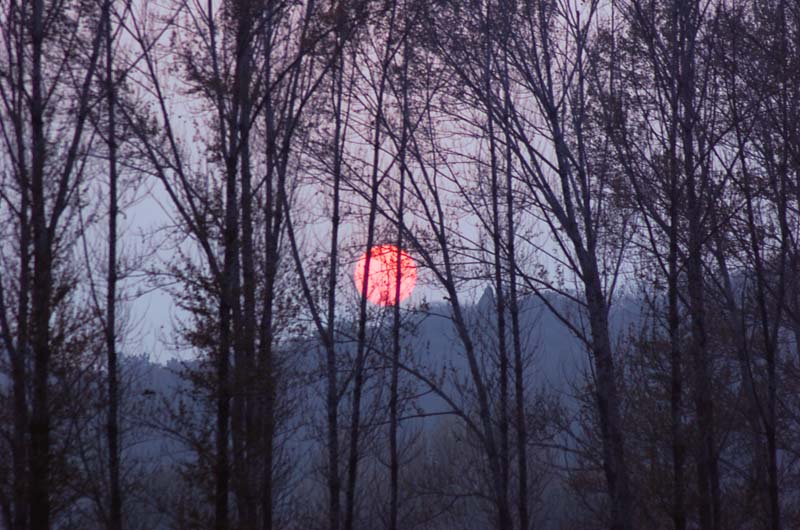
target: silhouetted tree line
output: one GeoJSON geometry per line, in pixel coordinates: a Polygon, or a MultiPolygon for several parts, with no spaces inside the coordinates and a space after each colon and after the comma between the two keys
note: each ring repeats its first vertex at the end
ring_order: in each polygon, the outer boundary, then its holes
{"type": "Polygon", "coordinates": [[[800,3],[786,0],[167,0],[0,0],[0,529],[109,529],[323,530],[562,529],[800,529],[800,3]],[[418,261],[421,294],[393,307],[372,306],[351,279],[354,261],[381,243],[405,249],[418,261]],[[177,310],[161,344],[193,360],[162,367],[147,364],[142,303],[152,291],[168,295],[177,310]],[[548,359],[567,355],[537,320],[567,329],[581,353],[559,387],[542,375],[548,359]],[[161,375],[159,384],[140,368],[147,365],[161,375]],[[429,303],[424,293],[442,295],[444,302],[429,303]]]}

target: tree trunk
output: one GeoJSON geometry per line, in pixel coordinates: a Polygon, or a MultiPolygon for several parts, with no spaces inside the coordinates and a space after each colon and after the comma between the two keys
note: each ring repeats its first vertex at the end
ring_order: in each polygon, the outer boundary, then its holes
{"type": "Polygon", "coordinates": [[[336,354],[335,346],[336,342],[335,321],[336,291],[338,264],[338,235],[341,221],[340,216],[340,194],[342,174],[342,156],[341,147],[344,134],[342,127],[343,78],[345,62],[342,50],[343,42],[341,27],[337,33],[338,55],[335,59],[332,71],[333,79],[334,119],[335,125],[334,138],[333,199],[331,223],[331,241],[328,286],[328,305],[327,336],[325,341],[326,359],[327,393],[326,397],[328,438],[327,442],[328,458],[329,530],[339,530],[341,513],[340,497],[341,489],[339,473],[338,405],[339,399],[336,354]]]}
{"type": "Polygon", "coordinates": [[[596,394],[603,444],[603,464],[611,498],[611,530],[633,530],[632,503],[625,457],[617,384],[615,378],[611,344],[608,329],[608,315],[606,302],[602,293],[600,280],[594,261],[589,261],[584,269],[584,279],[592,342],[592,348],[596,377],[596,394]]]}
{"type": "MultiPolygon", "coordinates": [[[[241,234],[241,293],[242,303],[239,321],[234,324],[238,331],[235,352],[235,378],[237,382],[234,400],[233,429],[239,524],[243,530],[256,530],[256,502],[255,491],[258,455],[255,405],[255,332],[256,322],[255,305],[256,285],[253,242],[253,203],[251,177],[250,143],[251,97],[253,24],[252,19],[257,16],[250,2],[246,0],[238,3],[236,36],[237,44],[234,108],[237,122],[231,125],[231,156],[238,156],[241,182],[241,224],[237,229],[241,234]]],[[[240,297],[235,296],[237,307],[240,297]]]]}
{"type": "Polygon", "coordinates": [[[493,247],[493,278],[495,293],[496,329],[499,363],[499,394],[498,398],[499,448],[499,490],[495,492],[495,500],[497,507],[498,530],[513,530],[508,492],[510,472],[509,451],[508,392],[508,352],[506,338],[506,308],[501,259],[502,246],[501,223],[499,207],[501,193],[499,188],[497,151],[494,122],[497,111],[493,105],[494,93],[491,81],[492,63],[492,36],[490,31],[494,29],[495,22],[491,6],[491,2],[487,2],[486,25],[486,52],[484,68],[484,80],[488,103],[487,110],[487,130],[489,138],[491,184],[490,185],[491,205],[491,235],[493,247]]]}
{"type": "MultiPolygon", "coordinates": [[[[355,523],[355,500],[358,476],[361,404],[366,358],[367,299],[369,290],[368,286],[376,221],[379,180],[378,176],[379,168],[378,164],[380,151],[380,129],[382,122],[382,110],[384,90],[388,63],[384,60],[378,97],[376,105],[377,111],[373,141],[373,156],[370,192],[370,203],[367,227],[366,257],[359,309],[354,380],[352,403],[352,412],[349,435],[348,475],[347,479],[344,530],[353,530],[355,523]]],[[[387,55],[390,46],[387,42],[387,55]]]]}
{"type": "Polygon", "coordinates": [[[397,236],[396,245],[398,252],[396,264],[395,286],[392,336],[393,340],[390,392],[390,431],[389,435],[390,451],[390,493],[389,530],[398,530],[399,508],[399,463],[398,440],[398,390],[399,368],[401,353],[401,324],[400,301],[402,273],[400,254],[403,248],[403,225],[405,190],[405,180],[407,157],[407,145],[409,128],[408,74],[409,58],[408,25],[409,19],[408,6],[404,5],[404,12],[406,24],[406,33],[403,38],[403,59],[401,75],[402,107],[402,127],[399,158],[400,162],[399,195],[397,218],[397,236]]]}
{"type": "Polygon", "coordinates": [[[670,204],[671,216],[669,239],[668,270],[668,324],[670,347],[670,384],[671,440],[673,479],[673,520],[676,530],[686,530],[686,525],[684,464],[685,456],[685,444],[681,429],[683,413],[682,408],[683,385],[682,366],[682,346],[680,342],[678,292],[678,239],[677,197],[676,178],[673,177],[673,199],[670,204]]]}
{"type": "Polygon", "coordinates": [[[505,164],[506,179],[505,186],[506,218],[509,295],[508,304],[511,321],[511,335],[514,358],[514,375],[516,446],[518,465],[518,495],[517,504],[520,530],[529,530],[528,468],[527,449],[527,425],[525,407],[525,372],[522,349],[517,288],[516,238],[515,231],[516,222],[514,218],[515,207],[514,202],[511,140],[509,136],[510,90],[506,57],[503,74],[504,105],[503,116],[506,141],[505,164]]]}
{"type": "MultiPolygon", "coordinates": [[[[26,358],[30,349],[29,324],[30,298],[30,263],[31,231],[29,214],[30,206],[30,185],[28,168],[26,164],[25,121],[23,117],[25,106],[24,100],[25,88],[25,48],[21,37],[14,43],[18,69],[16,74],[14,99],[15,112],[13,117],[17,154],[17,172],[20,194],[19,219],[19,249],[20,267],[18,279],[19,289],[17,308],[17,341],[15,346],[7,345],[10,354],[13,385],[14,426],[12,447],[13,489],[13,513],[12,530],[28,530],[29,516],[27,491],[28,485],[28,466],[26,442],[29,420],[26,358]]],[[[18,4],[16,0],[11,0],[10,13],[19,12],[19,20],[26,20],[28,2],[18,4]]],[[[18,27],[17,31],[21,36],[25,33],[18,27]]]]}
{"type": "Polygon", "coordinates": [[[499,425],[500,445],[499,449],[500,467],[500,489],[497,494],[499,530],[510,530],[514,527],[510,515],[508,495],[509,479],[510,475],[508,405],[509,362],[506,338],[506,305],[501,263],[502,242],[499,205],[501,194],[498,181],[498,163],[496,149],[493,112],[490,107],[488,121],[491,164],[491,201],[492,213],[493,269],[495,293],[496,328],[499,362],[499,425]]]}
{"type": "Polygon", "coordinates": [[[106,311],[106,337],[108,380],[108,406],[107,433],[109,456],[110,513],[109,522],[109,530],[122,530],[122,495],[120,483],[119,396],[116,339],[116,329],[117,239],[117,219],[118,213],[116,123],[115,113],[116,93],[113,75],[113,41],[110,6],[112,0],[105,0],[108,5],[105,24],[106,36],[106,94],[108,109],[109,188],[108,261],[106,311]]]}
{"type": "MultiPolygon", "coordinates": [[[[676,152],[677,146],[677,110],[678,106],[676,85],[674,81],[670,86],[669,98],[671,115],[668,143],[669,157],[669,207],[668,236],[669,246],[667,260],[668,329],[670,346],[670,422],[673,477],[673,519],[676,530],[685,530],[687,523],[685,500],[685,481],[684,472],[686,447],[681,428],[683,420],[683,367],[679,305],[679,262],[679,230],[680,224],[679,207],[681,199],[679,188],[679,163],[676,152]]],[[[673,70],[677,70],[677,52],[672,58],[673,70]]],[[[657,245],[653,243],[653,250],[657,253],[657,245]]]]}
{"type": "MultiPolygon", "coordinates": [[[[266,196],[264,206],[265,243],[266,247],[265,263],[264,296],[262,302],[262,315],[259,330],[259,348],[258,371],[261,380],[257,386],[259,390],[259,412],[262,418],[258,423],[261,427],[260,451],[263,456],[261,471],[261,506],[262,530],[273,530],[273,461],[275,422],[275,401],[276,395],[274,375],[273,344],[273,325],[275,285],[279,262],[278,253],[282,223],[282,203],[275,201],[275,177],[279,162],[276,155],[277,140],[276,136],[272,92],[265,96],[264,110],[266,131],[266,196]]],[[[266,15],[264,35],[265,49],[264,54],[265,60],[264,64],[265,86],[272,86],[272,41],[273,25],[271,9],[266,15]]],[[[277,186],[285,186],[282,176],[286,172],[280,171],[277,186]]]]}
{"type": "Polygon", "coordinates": [[[30,451],[30,521],[32,530],[50,530],[50,418],[48,392],[48,381],[50,357],[50,300],[52,285],[52,249],[46,219],[44,171],[46,148],[44,124],[44,91],[42,66],[44,34],[44,0],[34,0],[31,22],[32,56],[31,80],[32,84],[31,105],[32,163],[31,197],[32,215],[34,271],[32,282],[32,342],[34,362],[33,387],[33,407],[30,425],[31,444],[30,451]]]}
{"type": "Polygon", "coordinates": [[[228,151],[226,163],[226,192],[224,234],[224,262],[220,303],[220,333],[219,356],[217,360],[217,393],[215,495],[215,530],[227,530],[229,523],[229,505],[228,500],[230,481],[229,452],[228,445],[231,414],[230,405],[231,392],[229,378],[230,352],[234,342],[232,327],[235,323],[235,307],[238,302],[238,211],[237,188],[237,153],[228,151]]]}

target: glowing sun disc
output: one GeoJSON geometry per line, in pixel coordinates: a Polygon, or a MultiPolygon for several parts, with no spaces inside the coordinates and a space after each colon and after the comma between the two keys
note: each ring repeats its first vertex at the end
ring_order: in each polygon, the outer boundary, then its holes
{"type": "MultiPolygon", "coordinates": [[[[394,245],[379,245],[371,248],[369,263],[369,279],[367,283],[367,300],[377,305],[391,306],[396,303],[398,255],[401,275],[399,301],[406,299],[412,292],[416,283],[417,275],[416,266],[410,255],[404,251],[400,250],[394,245]]],[[[368,253],[364,253],[355,265],[354,276],[355,283],[359,293],[363,294],[364,279],[368,253]]]]}

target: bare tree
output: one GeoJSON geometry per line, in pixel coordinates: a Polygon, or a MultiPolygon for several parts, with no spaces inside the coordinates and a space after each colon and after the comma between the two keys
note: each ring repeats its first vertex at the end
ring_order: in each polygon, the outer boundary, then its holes
{"type": "Polygon", "coordinates": [[[398,446],[399,412],[399,384],[401,349],[401,322],[400,301],[403,270],[400,253],[404,243],[403,232],[403,219],[405,204],[408,136],[410,127],[409,90],[409,67],[411,48],[409,41],[409,25],[412,19],[407,1],[403,6],[404,32],[402,38],[402,64],[399,76],[402,124],[398,157],[399,161],[399,175],[397,232],[395,245],[397,250],[395,280],[395,285],[392,336],[392,359],[391,372],[389,433],[390,459],[390,485],[389,530],[398,530],[400,483],[400,456],[398,446]]]}
{"type": "MultiPolygon", "coordinates": [[[[454,11],[441,15],[437,44],[460,81],[480,103],[501,117],[507,107],[507,117],[498,121],[514,154],[519,181],[525,186],[527,198],[537,209],[561,253],[565,268],[573,272],[581,288],[580,304],[586,310],[590,334],[584,334],[566,318],[562,319],[584,340],[593,357],[596,379],[596,397],[603,442],[603,464],[611,502],[610,521],[612,528],[632,528],[633,504],[625,458],[623,429],[608,320],[610,307],[628,230],[623,220],[617,228],[619,237],[616,243],[605,234],[610,233],[608,216],[604,216],[608,172],[597,172],[587,154],[587,109],[589,105],[587,48],[594,34],[592,29],[599,3],[594,2],[573,12],[572,8],[544,2],[524,2],[517,5],[501,2],[497,5],[511,18],[502,25],[512,28],[510,35],[504,35],[495,23],[474,16],[475,11],[454,11]],[[466,37],[444,31],[444,24],[476,31],[488,25],[507,64],[514,86],[505,102],[501,91],[487,91],[476,70],[486,59],[462,43],[466,37]],[[540,149],[538,142],[546,141],[547,150],[540,149]]],[[[535,292],[558,287],[554,283],[528,273],[519,263],[518,273],[535,292]]]]}
{"type": "MultiPolygon", "coordinates": [[[[741,6],[726,12],[721,25],[721,40],[728,45],[719,55],[724,68],[726,104],[730,109],[731,149],[719,151],[726,173],[737,191],[743,204],[743,216],[739,223],[745,235],[737,238],[742,241],[745,268],[750,271],[745,277],[745,291],[750,293],[739,302],[733,297],[726,259],[723,246],[717,253],[733,315],[743,317],[737,320],[751,397],[753,419],[758,418],[766,452],[766,483],[762,486],[766,494],[770,528],[782,528],[778,456],[779,437],[778,416],[780,381],[777,370],[781,360],[780,335],[784,311],[789,307],[786,277],[790,275],[791,255],[796,252],[789,199],[792,195],[789,175],[797,169],[790,156],[797,148],[790,117],[797,114],[798,108],[788,95],[797,89],[789,60],[790,20],[796,19],[797,13],[792,13],[784,2],[776,2],[752,9],[753,23],[743,23],[743,17],[752,13],[741,6]],[[766,363],[766,395],[758,391],[757,366],[752,366],[754,353],[760,350],[766,363]],[[765,39],[773,43],[774,53],[763,55],[754,44],[758,39],[765,39]],[[771,76],[770,88],[754,76],[754,68],[771,76]],[[746,325],[746,314],[752,314],[759,329],[750,331],[746,325]],[[761,346],[746,339],[750,333],[760,336],[761,346]]],[[[760,451],[759,443],[753,451],[760,451]]]]}
{"type": "MultiPolygon", "coordinates": [[[[4,157],[15,180],[20,203],[11,203],[11,195],[3,194],[6,205],[14,211],[19,222],[19,295],[17,299],[16,341],[7,308],[3,308],[3,332],[13,368],[15,415],[13,508],[9,507],[9,527],[49,529],[53,509],[51,417],[50,381],[54,351],[60,351],[51,332],[51,319],[68,292],[62,289],[60,268],[64,266],[66,247],[65,235],[75,191],[82,179],[81,166],[87,117],[94,98],[91,86],[99,60],[102,32],[95,6],[84,6],[69,15],[58,6],[36,1],[31,3],[6,2],[2,23],[8,72],[2,79],[4,112],[10,119],[3,119],[4,157]],[[57,36],[65,30],[72,38],[63,42],[57,36]],[[30,385],[32,392],[29,400],[25,389],[30,385]],[[33,359],[31,373],[27,366],[29,358],[33,359]],[[80,61],[75,60],[76,51],[81,50],[80,61]]],[[[110,6],[103,5],[99,18],[106,16],[110,6]]]]}
{"type": "Polygon", "coordinates": [[[330,65],[327,61],[317,68],[313,54],[331,29],[320,25],[320,12],[314,1],[297,6],[283,3],[224,2],[220,7],[211,2],[204,6],[179,3],[158,33],[146,33],[140,21],[132,26],[133,35],[142,50],[148,82],[152,88],[159,113],[157,119],[166,132],[153,138],[150,133],[150,116],[139,116],[128,108],[126,116],[134,126],[143,151],[176,210],[182,229],[199,245],[210,282],[207,286],[220,306],[214,322],[219,331],[214,360],[216,416],[215,499],[215,527],[228,528],[230,521],[229,492],[233,490],[239,523],[249,528],[273,526],[273,444],[276,426],[275,414],[276,382],[274,375],[275,312],[280,300],[276,295],[281,249],[279,243],[287,206],[283,199],[302,113],[330,65]],[[186,34],[179,58],[187,80],[213,110],[205,115],[212,134],[207,139],[213,166],[222,169],[223,185],[203,179],[201,170],[193,166],[180,137],[180,123],[169,110],[171,94],[165,93],[153,50],[163,32],[174,29],[178,18],[187,14],[195,34],[186,34]],[[263,226],[265,282],[257,278],[254,236],[263,226]],[[254,165],[263,164],[265,178],[254,181],[254,165]],[[263,119],[265,136],[257,136],[256,122],[263,119]],[[263,142],[263,154],[252,147],[255,141],[263,142]],[[221,191],[225,201],[219,203],[216,192],[221,191]],[[195,43],[203,41],[199,56],[195,43]],[[262,304],[256,304],[259,290],[262,304]]]}

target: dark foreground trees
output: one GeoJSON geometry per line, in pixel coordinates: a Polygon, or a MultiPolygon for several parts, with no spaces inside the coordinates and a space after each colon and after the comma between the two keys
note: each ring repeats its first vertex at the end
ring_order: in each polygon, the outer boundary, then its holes
{"type": "Polygon", "coordinates": [[[376,529],[685,528],[794,528],[798,521],[800,324],[797,235],[800,221],[798,6],[789,1],[519,1],[235,0],[149,2],[2,0],[0,19],[0,527],[16,530],[59,528],[376,529]],[[417,294],[393,308],[372,305],[352,278],[353,261],[378,244],[394,244],[411,254],[419,264],[417,294]],[[176,310],[166,340],[187,362],[151,373],[134,368],[150,318],[135,299],[150,289],[167,293],[176,310]],[[141,240],[142,218],[158,221],[141,240]]]}
{"type": "Polygon", "coordinates": [[[71,498],[67,482],[53,480],[67,473],[57,456],[65,447],[66,423],[79,418],[60,415],[70,409],[57,401],[70,394],[69,389],[58,386],[81,374],[72,368],[91,361],[91,324],[83,329],[77,324],[88,317],[78,305],[80,297],[76,285],[81,279],[71,255],[80,234],[76,222],[80,191],[85,184],[84,162],[91,129],[88,120],[91,108],[98,102],[95,83],[101,56],[103,29],[110,15],[110,2],[67,7],[42,1],[28,2],[9,1],[2,4],[2,66],[3,180],[2,184],[3,242],[0,306],[5,370],[9,378],[3,390],[8,412],[4,426],[8,448],[8,481],[4,484],[3,521],[10,528],[50,529],[54,514],[64,510],[63,503],[71,498]]]}

